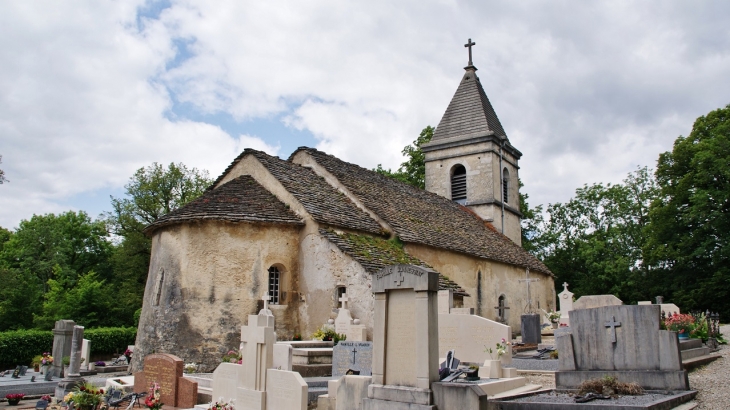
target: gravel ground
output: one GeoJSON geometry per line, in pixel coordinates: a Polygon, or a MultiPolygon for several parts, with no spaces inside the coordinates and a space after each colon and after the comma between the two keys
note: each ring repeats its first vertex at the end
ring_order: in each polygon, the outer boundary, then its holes
{"type": "MultiPolygon", "coordinates": [[[[721,354],[723,358],[717,360],[707,365],[696,369],[689,373],[689,380],[691,388],[699,392],[695,400],[699,403],[698,409],[717,410],[730,408],[730,363],[728,363],[728,357],[730,357],[730,347],[727,345],[720,345],[720,350],[717,354],[721,354]]],[[[723,325],[720,332],[727,338],[730,334],[730,325],[723,325]]]]}
{"type": "MultiPolygon", "coordinates": [[[[646,394],[638,396],[620,396],[606,400],[595,400],[586,404],[594,405],[598,407],[604,405],[617,405],[632,406],[645,405],[660,400],[669,398],[669,396],[661,394],[646,394]]],[[[550,392],[538,395],[529,396],[516,399],[509,401],[531,403],[529,402],[550,403],[560,403],[571,404],[575,403],[575,396],[570,394],[550,392]]]]}
{"type": "Polygon", "coordinates": [[[513,358],[511,364],[507,367],[514,367],[520,370],[531,370],[554,371],[558,371],[558,360],[550,359],[523,359],[513,358]]]}

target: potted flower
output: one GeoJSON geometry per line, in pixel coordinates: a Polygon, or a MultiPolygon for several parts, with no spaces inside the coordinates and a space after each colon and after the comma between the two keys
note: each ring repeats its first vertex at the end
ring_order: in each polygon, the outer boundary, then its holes
{"type": "Polygon", "coordinates": [[[67,395],[64,399],[67,403],[73,403],[74,407],[80,410],[93,410],[102,402],[102,398],[104,394],[104,390],[95,386],[92,384],[87,382],[76,386],[72,392],[67,395]]]}
{"type": "Polygon", "coordinates": [[[466,377],[465,379],[469,381],[475,381],[480,379],[479,375],[478,377],[479,367],[476,365],[472,364],[465,373],[466,377]]]}
{"type": "Polygon", "coordinates": [[[222,362],[239,363],[239,365],[242,358],[242,356],[239,351],[233,350],[229,350],[226,354],[222,356],[222,362]]]}
{"type": "Polygon", "coordinates": [[[127,348],[124,353],[125,358],[126,356],[127,362],[127,363],[131,363],[131,357],[133,353],[133,351],[128,348],[127,348]]]}
{"type": "Polygon", "coordinates": [[[222,401],[224,399],[220,398],[221,401],[217,401],[213,403],[211,403],[210,408],[210,410],[234,410],[234,406],[231,403],[222,401]]]}
{"type": "Polygon", "coordinates": [[[509,351],[510,342],[503,338],[502,337],[501,341],[496,343],[496,349],[491,349],[493,348],[485,346],[485,352],[489,353],[491,360],[485,360],[484,365],[485,367],[489,367],[489,378],[501,378],[501,357],[509,351]],[[494,357],[495,353],[497,356],[496,360],[494,357]]]}
{"type": "Polygon", "coordinates": [[[95,364],[96,367],[105,367],[106,365],[107,364],[103,361],[96,361],[95,364]]]}
{"type": "Polygon", "coordinates": [[[688,339],[691,332],[693,332],[696,326],[694,316],[687,314],[677,314],[672,316],[665,319],[664,324],[667,330],[674,331],[678,333],[679,339],[688,339]]]}
{"type": "Polygon", "coordinates": [[[53,365],[54,359],[50,352],[45,352],[42,354],[40,366],[41,368],[41,373],[44,374],[47,372],[49,367],[53,365]]]}
{"type": "Polygon", "coordinates": [[[546,311],[543,309],[541,309],[546,317],[551,323],[554,330],[558,327],[558,323],[561,316],[560,312],[557,312],[553,310],[546,311]]]}
{"type": "Polygon", "coordinates": [[[24,398],[25,394],[21,393],[11,393],[13,394],[8,394],[5,396],[8,401],[9,406],[10,405],[16,405],[24,398]]]}
{"type": "Polygon", "coordinates": [[[31,361],[31,367],[33,367],[35,372],[39,372],[40,370],[40,368],[42,357],[41,355],[36,355],[31,361]]]}
{"type": "Polygon", "coordinates": [[[184,372],[185,373],[189,374],[194,373],[197,371],[197,364],[193,362],[194,363],[186,363],[183,368],[184,372]]]}
{"type": "Polygon", "coordinates": [[[63,358],[62,356],[63,375],[65,377],[69,376],[68,375],[68,368],[70,365],[70,356],[64,356],[63,358]]]}
{"type": "Polygon", "coordinates": [[[161,401],[160,386],[157,382],[153,382],[150,387],[149,392],[144,402],[145,406],[149,409],[154,410],[160,410],[163,405],[161,401]]]}

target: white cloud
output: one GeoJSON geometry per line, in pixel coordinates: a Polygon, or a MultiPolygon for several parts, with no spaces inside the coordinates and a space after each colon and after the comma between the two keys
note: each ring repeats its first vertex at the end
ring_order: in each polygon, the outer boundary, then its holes
{"type": "Polygon", "coordinates": [[[474,58],[482,82],[514,146],[524,152],[520,173],[533,204],[567,200],[583,183],[619,181],[639,164],[653,166],[660,151],[669,150],[676,136],[688,133],[695,118],[729,102],[730,29],[724,20],[730,4],[671,2],[478,2],[336,2],[317,0],[305,2],[175,1],[156,18],[137,18],[139,2],[4,2],[0,7],[0,151],[10,184],[0,185],[0,226],[13,226],[33,213],[62,211],[63,198],[85,192],[122,186],[134,170],[154,162],[180,162],[218,174],[247,146],[283,156],[281,138],[258,130],[233,133],[210,118],[222,112],[240,121],[281,118],[291,127],[312,132],[320,149],[364,166],[398,167],[401,147],[414,140],[424,126],[437,124],[460,80],[467,57],[463,45],[470,36],[475,41],[474,58]],[[199,114],[195,120],[173,112],[175,100],[199,114]],[[184,42],[188,55],[176,48],[184,42]]]}

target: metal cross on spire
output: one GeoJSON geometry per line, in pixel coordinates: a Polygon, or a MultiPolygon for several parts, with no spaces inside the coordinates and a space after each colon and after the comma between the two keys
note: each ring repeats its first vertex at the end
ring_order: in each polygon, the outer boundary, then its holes
{"type": "Polygon", "coordinates": [[[468,48],[469,59],[468,62],[468,66],[473,66],[472,57],[472,46],[473,46],[477,43],[473,42],[469,37],[468,43],[464,45],[464,46],[468,48]]]}

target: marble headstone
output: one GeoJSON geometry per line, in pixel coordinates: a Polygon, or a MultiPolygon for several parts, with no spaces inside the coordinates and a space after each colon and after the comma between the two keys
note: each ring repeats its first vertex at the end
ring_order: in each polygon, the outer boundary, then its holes
{"type": "Polygon", "coordinates": [[[266,410],[306,410],[308,398],[308,385],[298,372],[287,371],[272,369],[267,370],[266,410]]]}
{"type": "MultiPolygon", "coordinates": [[[[446,353],[450,350],[455,350],[461,360],[479,364],[491,358],[488,352],[485,352],[485,346],[496,350],[496,344],[503,339],[510,342],[512,334],[511,327],[476,315],[452,314],[439,314],[438,328],[439,332],[439,357],[446,357],[446,353]]],[[[503,365],[511,364],[511,345],[507,354],[503,355],[501,359],[503,365]]]]}
{"type": "Polygon", "coordinates": [[[583,296],[576,300],[573,305],[573,309],[585,309],[601,307],[608,306],[613,306],[622,305],[623,303],[620,299],[613,295],[586,295],[588,296],[583,296]]]}
{"type": "Polygon", "coordinates": [[[152,354],[145,357],[143,371],[134,374],[134,391],[138,393],[147,392],[152,383],[157,382],[160,386],[161,401],[170,407],[189,408],[194,407],[197,402],[198,383],[183,377],[183,360],[176,356],[169,354],[152,354]]]}

